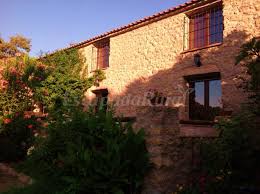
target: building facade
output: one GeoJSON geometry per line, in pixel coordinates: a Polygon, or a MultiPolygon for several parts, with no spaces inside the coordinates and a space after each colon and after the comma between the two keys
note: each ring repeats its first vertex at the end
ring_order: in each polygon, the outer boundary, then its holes
{"type": "Polygon", "coordinates": [[[179,119],[184,121],[195,120],[202,120],[213,121],[217,115],[229,114],[238,111],[241,104],[247,99],[242,90],[237,87],[239,83],[237,76],[243,73],[243,69],[240,65],[235,66],[235,57],[239,53],[241,45],[252,38],[260,36],[260,0],[192,0],[192,1],[106,33],[73,46],[79,48],[85,58],[89,76],[96,69],[102,69],[107,77],[97,86],[93,86],[86,94],[85,104],[100,103],[100,99],[106,98],[105,103],[113,104],[118,116],[135,117],[137,107],[149,104],[161,104],[179,108],[179,119]]]}

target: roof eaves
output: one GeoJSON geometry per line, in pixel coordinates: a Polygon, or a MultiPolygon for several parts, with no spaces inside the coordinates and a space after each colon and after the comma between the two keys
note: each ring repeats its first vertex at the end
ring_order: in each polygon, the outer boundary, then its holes
{"type": "Polygon", "coordinates": [[[146,25],[146,23],[148,23],[160,20],[163,18],[168,17],[172,13],[179,10],[184,11],[186,11],[181,9],[183,9],[201,2],[208,1],[206,0],[192,0],[190,1],[185,3],[171,8],[160,12],[155,14],[151,16],[146,17],[136,21],[129,24],[112,30],[84,41],[77,43],[61,49],[59,49],[51,53],[48,53],[51,55],[57,52],[66,50],[74,48],[80,48],[83,46],[85,46],[101,39],[113,36],[116,34],[116,35],[119,33],[124,33],[125,31],[129,31],[136,28],[140,27],[139,25],[144,26],[142,25],[146,25]]]}

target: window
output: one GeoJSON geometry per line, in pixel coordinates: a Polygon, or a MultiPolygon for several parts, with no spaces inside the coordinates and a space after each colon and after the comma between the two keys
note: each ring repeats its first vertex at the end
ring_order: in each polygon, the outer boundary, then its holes
{"type": "Polygon", "coordinates": [[[103,41],[99,42],[95,45],[97,49],[97,69],[104,69],[108,67],[109,67],[109,60],[110,48],[110,44],[109,40],[101,40],[103,41]]]}
{"type": "Polygon", "coordinates": [[[215,116],[219,115],[220,112],[222,107],[221,101],[222,93],[221,86],[221,82],[219,74],[215,73],[211,74],[207,74],[204,78],[203,75],[195,77],[190,78],[189,83],[192,92],[190,93],[189,100],[189,115],[191,120],[206,120],[210,121],[214,120],[215,116]]]}
{"type": "Polygon", "coordinates": [[[101,110],[105,111],[107,110],[108,94],[108,90],[106,89],[98,89],[100,90],[95,90],[91,91],[96,95],[96,103],[95,110],[97,111],[101,110]]]}
{"type": "Polygon", "coordinates": [[[208,9],[207,10],[196,13],[189,16],[189,34],[188,38],[189,40],[189,49],[193,49],[203,47],[214,44],[223,42],[223,16],[222,7],[223,6],[219,5],[208,9]]]}

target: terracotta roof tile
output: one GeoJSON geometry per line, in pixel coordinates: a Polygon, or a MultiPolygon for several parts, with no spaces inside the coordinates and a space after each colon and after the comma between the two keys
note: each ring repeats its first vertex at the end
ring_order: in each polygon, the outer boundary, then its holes
{"type": "Polygon", "coordinates": [[[52,54],[59,51],[66,50],[72,48],[77,48],[92,42],[99,39],[104,38],[115,33],[120,33],[121,31],[129,29],[138,25],[145,22],[149,22],[150,21],[161,17],[166,15],[170,13],[186,7],[206,0],[192,0],[188,2],[182,4],[168,9],[155,14],[141,19],[124,26],[117,28],[116,28],[112,30],[84,41],[71,45],[62,49],[57,50],[48,54],[52,54]]]}

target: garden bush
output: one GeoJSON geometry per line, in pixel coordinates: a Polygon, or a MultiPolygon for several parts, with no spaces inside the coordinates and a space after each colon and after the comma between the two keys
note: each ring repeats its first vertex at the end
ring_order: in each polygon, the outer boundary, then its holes
{"type": "Polygon", "coordinates": [[[203,141],[201,143],[201,164],[195,175],[193,184],[184,188],[185,189],[177,194],[201,194],[205,193],[210,194],[218,194],[222,193],[229,194],[250,194],[259,193],[260,189],[259,187],[260,169],[259,165],[260,161],[260,131],[258,119],[256,116],[249,111],[245,110],[240,113],[229,120],[223,120],[216,126],[220,132],[220,137],[216,139],[207,142],[203,141]]]}
{"type": "Polygon", "coordinates": [[[222,193],[229,194],[256,194],[260,193],[259,180],[260,182],[260,143],[260,91],[260,40],[255,38],[242,45],[239,55],[236,58],[236,65],[241,64],[245,71],[245,74],[237,75],[241,83],[239,87],[244,89],[245,93],[249,98],[247,103],[242,108],[240,114],[234,116],[230,119],[225,119],[216,126],[220,132],[220,137],[210,142],[201,144],[201,155],[202,161],[201,165],[202,169],[192,186],[189,186],[182,190],[181,194],[200,194],[204,193],[211,194],[218,194],[222,193]]]}
{"type": "Polygon", "coordinates": [[[36,121],[36,117],[25,118],[25,112],[33,110],[36,102],[35,94],[36,88],[41,86],[42,81],[44,81],[49,74],[49,69],[44,65],[38,61],[26,55],[24,55],[17,57],[9,58],[5,64],[4,70],[1,74],[4,83],[4,87],[0,87],[0,161],[9,162],[14,162],[25,158],[28,148],[32,146],[34,139],[33,130],[39,129],[39,125],[36,121]]]}
{"type": "Polygon", "coordinates": [[[7,125],[0,125],[0,141],[1,145],[0,152],[0,160],[3,161],[22,160],[24,157],[25,150],[29,146],[21,146],[21,143],[26,144],[28,140],[32,141],[32,135],[26,127],[28,123],[28,119],[23,119],[24,112],[31,111],[31,112],[35,109],[35,105],[39,105],[37,111],[43,112],[45,106],[45,111],[48,111],[50,116],[50,120],[60,116],[60,114],[68,112],[71,107],[80,107],[84,92],[96,82],[104,79],[104,74],[100,71],[96,72],[92,77],[87,77],[80,74],[80,70],[83,66],[83,62],[77,49],[75,49],[68,51],[64,51],[58,52],[53,55],[49,55],[39,59],[32,58],[25,54],[19,56],[8,58],[0,63],[4,68],[0,73],[0,120],[4,121],[5,120],[12,116],[12,122],[7,125]],[[19,117],[13,116],[18,113],[22,116],[19,117]],[[8,146],[9,151],[6,150],[8,146]]]}
{"type": "Polygon", "coordinates": [[[10,192],[11,193],[31,193],[44,194],[48,193],[53,194],[64,193],[73,194],[135,194],[140,191],[143,181],[144,176],[149,166],[148,153],[145,144],[143,129],[135,133],[130,124],[123,125],[114,119],[112,112],[105,113],[103,110],[97,113],[91,112],[83,112],[77,110],[70,116],[62,117],[49,125],[47,137],[38,139],[34,149],[21,168],[24,172],[32,177],[34,183],[30,186],[23,189],[10,192]]]}
{"type": "Polygon", "coordinates": [[[24,159],[27,153],[27,150],[33,145],[34,141],[34,133],[35,135],[37,129],[40,129],[40,126],[35,117],[29,118],[24,118],[24,114],[17,114],[12,116],[10,115],[0,121],[0,162],[11,162],[18,161],[24,159]]]}
{"type": "Polygon", "coordinates": [[[41,87],[37,88],[36,94],[40,102],[44,105],[47,112],[56,114],[57,110],[60,112],[63,111],[68,110],[69,106],[73,107],[76,106],[80,106],[82,103],[82,99],[86,90],[93,86],[96,82],[101,81],[106,78],[105,77],[104,73],[100,70],[95,71],[92,76],[87,76],[87,66],[84,62],[84,60],[80,53],[78,49],[69,49],[71,50],[57,52],[51,55],[48,55],[39,59],[43,63],[50,67],[52,71],[48,77],[42,83],[41,87]]]}

